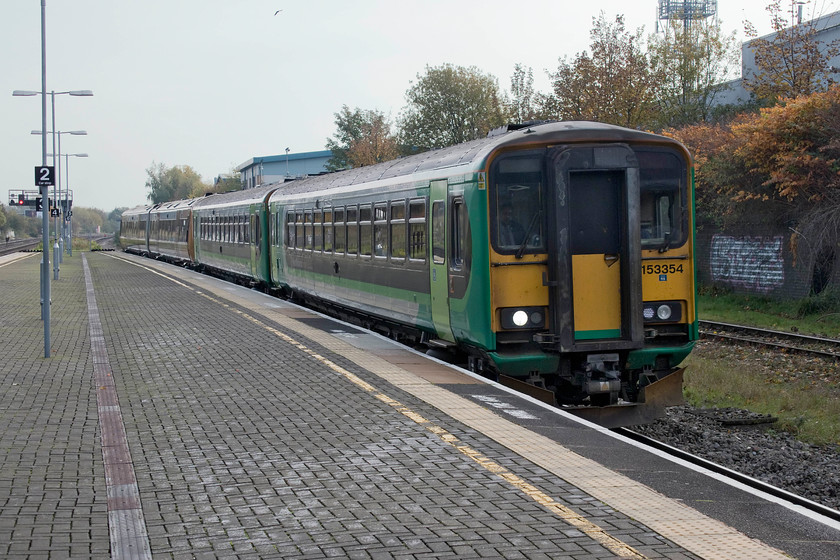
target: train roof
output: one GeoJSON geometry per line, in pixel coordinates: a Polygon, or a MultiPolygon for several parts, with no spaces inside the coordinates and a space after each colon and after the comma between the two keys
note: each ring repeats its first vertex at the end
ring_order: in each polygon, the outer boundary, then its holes
{"type": "Polygon", "coordinates": [[[225,207],[235,204],[243,204],[260,203],[265,202],[267,196],[276,190],[283,183],[274,183],[264,186],[218,194],[211,194],[199,199],[195,199],[194,208],[199,209],[207,209],[224,206],[225,207]]]}
{"type": "Polygon", "coordinates": [[[152,207],[151,205],[147,204],[142,204],[125,210],[121,213],[121,217],[129,217],[139,215],[147,214],[152,207]]]}
{"type": "Polygon", "coordinates": [[[600,142],[666,143],[681,146],[676,140],[646,132],[596,122],[578,121],[539,123],[496,130],[487,137],[448,147],[429,151],[377,164],[324,175],[306,178],[278,185],[274,198],[338,188],[357,186],[373,182],[450,169],[455,173],[481,170],[489,156],[497,150],[550,144],[600,142]],[[465,167],[460,172],[457,167],[465,167]]]}

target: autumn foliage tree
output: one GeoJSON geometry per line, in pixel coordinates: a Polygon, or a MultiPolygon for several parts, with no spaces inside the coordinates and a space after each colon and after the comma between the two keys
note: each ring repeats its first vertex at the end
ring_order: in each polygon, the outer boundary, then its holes
{"type": "Polygon", "coordinates": [[[491,130],[505,124],[507,117],[504,110],[497,79],[475,67],[464,67],[450,64],[427,68],[425,75],[419,75],[406,92],[407,105],[402,112],[399,122],[401,143],[419,149],[440,148],[484,137],[491,130]]]}
{"type": "Polygon", "coordinates": [[[664,30],[649,39],[648,54],[656,86],[656,97],[658,106],[657,121],[664,126],[677,126],[710,120],[717,99],[726,88],[731,71],[738,63],[739,51],[735,34],[724,35],[718,22],[709,20],[695,21],[687,27],[681,19],[673,18],[665,24],[664,30]]]}
{"type": "Polygon", "coordinates": [[[648,125],[653,119],[655,108],[653,101],[655,84],[644,47],[641,28],[631,33],[626,29],[623,16],[616,16],[614,21],[609,22],[603,12],[592,22],[590,50],[578,53],[573,60],[561,59],[556,72],[550,74],[553,92],[545,101],[546,109],[562,120],[583,120],[598,121],[633,128],[648,125]]]}
{"type": "Polygon", "coordinates": [[[396,158],[399,154],[397,141],[391,130],[391,124],[385,114],[376,110],[363,110],[359,108],[352,110],[345,104],[339,113],[335,113],[336,132],[326,143],[326,148],[332,151],[332,156],[327,165],[327,169],[331,171],[374,164],[396,158]]]}
{"type": "Polygon", "coordinates": [[[840,238],[840,86],[833,86],[827,91],[783,101],[774,107],[762,109],[760,114],[733,126],[733,134],[743,139],[735,154],[756,174],[763,178],[762,186],[764,193],[739,193],[739,198],[746,199],[757,196],[774,197],[795,206],[800,230],[816,244],[836,243],[840,238]]]}
{"type": "Polygon", "coordinates": [[[840,120],[840,86],[834,86],[827,91],[785,100],[775,106],[763,109],[758,113],[744,113],[728,124],[696,124],[668,132],[686,144],[695,157],[698,223],[712,225],[717,229],[740,228],[753,229],[757,223],[771,224],[791,230],[794,240],[802,238],[808,242],[793,248],[794,254],[804,246],[816,252],[825,247],[840,249],[840,120]]]}
{"type": "Polygon", "coordinates": [[[145,186],[148,190],[147,198],[153,204],[164,202],[186,199],[201,196],[211,188],[202,181],[200,175],[191,167],[187,165],[179,165],[168,167],[162,163],[158,164],[153,163],[150,167],[146,169],[147,179],[145,186]]]}
{"type": "Polygon", "coordinates": [[[758,99],[773,102],[782,98],[790,98],[822,91],[834,83],[834,76],[838,71],[830,65],[831,59],[840,53],[840,40],[823,43],[817,39],[820,32],[815,19],[790,26],[781,6],[781,0],[774,0],[766,7],[770,17],[773,34],[767,38],[758,38],[755,28],[750,22],[745,22],[745,32],[747,36],[755,38],[747,45],[755,59],[755,72],[744,77],[744,87],[755,95],[758,99]]]}

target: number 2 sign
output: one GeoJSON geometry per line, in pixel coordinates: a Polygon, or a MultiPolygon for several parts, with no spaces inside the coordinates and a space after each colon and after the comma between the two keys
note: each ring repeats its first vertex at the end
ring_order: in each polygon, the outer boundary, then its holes
{"type": "Polygon", "coordinates": [[[35,166],[35,186],[55,186],[54,171],[54,166],[35,166]]]}

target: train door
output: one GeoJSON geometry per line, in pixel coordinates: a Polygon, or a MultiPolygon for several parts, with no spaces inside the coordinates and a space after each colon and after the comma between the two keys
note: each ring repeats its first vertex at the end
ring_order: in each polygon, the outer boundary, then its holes
{"type": "Polygon", "coordinates": [[[430,185],[431,215],[431,252],[430,277],[432,312],[433,321],[438,337],[451,342],[455,340],[451,330],[449,305],[448,257],[448,239],[447,206],[448,184],[447,180],[433,181],[430,185]]]}
{"type": "Polygon", "coordinates": [[[550,173],[553,177],[555,233],[550,240],[551,297],[553,314],[552,321],[555,337],[563,351],[599,351],[639,348],[643,346],[639,201],[639,164],[633,151],[625,144],[581,147],[561,147],[549,151],[550,173]]]}

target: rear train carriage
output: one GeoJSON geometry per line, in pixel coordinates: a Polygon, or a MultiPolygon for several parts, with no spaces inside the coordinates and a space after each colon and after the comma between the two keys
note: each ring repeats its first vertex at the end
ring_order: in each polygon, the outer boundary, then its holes
{"type": "Polygon", "coordinates": [[[193,232],[191,216],[191,207],[199,199],[189,199],[155,204],[149,212],[149,252],[154,256],[178,263],[188,263],[194,260],[194,253],[193,232]]]}
{"type": "Polygon", "coordinates": [[[196,200],[192,207],[195,265],[209,267],[223,275],[237,280],[269,284],[268,255],[264,248],[267,244],[267,198],[276,189],[277,184],[263,187],[207,196],[196,200]]]}
{"type": "Polygon", "coordinates": [[[121,247],[126,251],[138,254],[148,254],[149,249],[148,245],[149,225],[149,213],[151,209],[151,205],[142,205],[125,210],[121,216],[119,239],[121,247]]]}
{"type": "Polygon", "coordinates": [[[668,399],[678,399],[682,371],[677,369],[698,336],[694,305],[693,202],[691,158],[682,145],[665,137],[597,123],[571,122],[534,125],[496,133],[484,139],[372,166],[288,183],[270,195],[272,283],[313,301],[362,312],[371,326],[422,340],[430,345],[465,352],[472,370],[524,380],[553,392],[561,403],[603,405],[646,400],[645,389],[658,380],[670,377],[668,399]]]}

